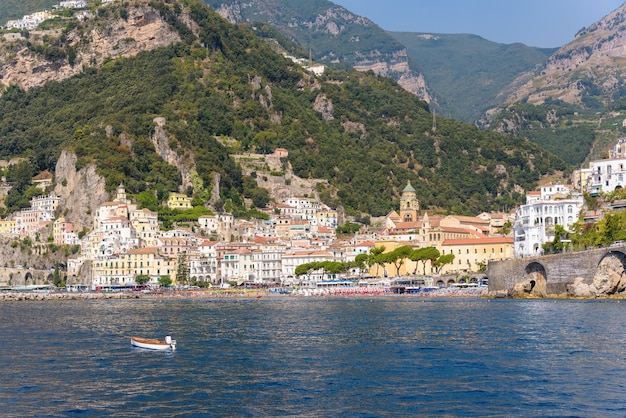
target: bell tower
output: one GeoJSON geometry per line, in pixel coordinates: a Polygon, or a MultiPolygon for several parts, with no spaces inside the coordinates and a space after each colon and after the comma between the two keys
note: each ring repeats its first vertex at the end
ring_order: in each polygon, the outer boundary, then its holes
{"type": "Polygon", "coordinates": [[[416,190],[411,186],[410,181],[407,181],[407,185],[404,189],[401,196],[400,201],[400,217],[402,220],[402,222],[416,222],[418,219],[419,206],[419,202],[416,195],[416,190]]]}

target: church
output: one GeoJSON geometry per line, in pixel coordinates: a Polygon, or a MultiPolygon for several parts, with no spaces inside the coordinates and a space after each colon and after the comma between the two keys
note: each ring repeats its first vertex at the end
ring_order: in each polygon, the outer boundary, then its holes
{"type": "Polygon", "coordinates": [[[493,259],[507,258],[511,256],[512,239],[500,236],[493,236],[490,218],[450,215],[430,215],[425,211],[420,211],[420,206],[415,189],[408,180],[401,194],[399,210],[393,210],[386,216],[385,225],[386,244],[381,242],[390,251],[397,246],[410,245],[415,248],[434,247],[438,249],[442,255],[453,253],[456,257],[453,265],[446,268],[447,272],[456,271],[476,271],[478,263],[493,259]]]}

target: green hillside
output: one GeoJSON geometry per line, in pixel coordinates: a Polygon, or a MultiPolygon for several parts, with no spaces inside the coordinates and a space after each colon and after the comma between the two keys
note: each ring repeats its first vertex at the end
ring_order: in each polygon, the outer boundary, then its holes
{"type": "Polygon", "coordinates": [[[487,110],[500,105],[505,97],[501,94],[517,77],[544,62],[557,49],[544,49],[529,47],[522,44],[504,44],[496,43],[475,35],[461,34],[429,34],[398,32],[389,33],[406,47],[410,58],[418,64],[431,88],[436,92],[439,109],[444,115],[472,123],[482,117],[487,110]]]}
{"type": "MultiPolygon", "coordinates": [[[[12,85],[0,96],[0,157],[28,156],[35,170],[53,169],[62,148],[74,149],[79,157],[79,166],[95,161],[111,189],[123,181],[129,192],[156,191],[161,197],[177,188],[180,180],[176,169],[159,159],[151,142],[155,117],[164,117],[171,147],[181,154],[193,156],[201,182],[189,191],[197,201],[206,201],[214,171],[221,174],[221,196],[223,201],[241,209],[244,198],[260,195],[253,179],[243,176],[230,153],[286,147],[295,173],[301,177],[327,179],[331,187],[319,190],[325,202],[334,207],[342,203],[349,213],[364,212],[377,216],[396,208],[400,191],[410,179],[424,208],[467,214],[499,209],[522,201],[516,185],[530,190],[542,175],[567,168],[560,159],[523,139],[481,130],[458,121],[437,117],[436,132],[426,104],[401,88],[393,80],[368,73],[330,69],[316,81],[299,66],[273,52],[267,44],[253,34],[228,23],[197,0],[149,2],[159,15],[179,32],[183,41],[173,46],[106,62],[101,68],[86,65],[82,75],[27,91],[12,85]],[[186,10],[197,26],[197,36],[179,18],[186,10]],[[320,110],[319,102],[325,103],[325,118],[320,110]]],[[[58,39],[43,38],[49,48],[39,47],[33,39],[21,42],[34,53],[66,63],[72,49],[84,47],[90,40],[85,37],[71,48],[66,41],[81,33],[90,33],[90,24],[104,29],[126,15],[135,2],[111,5],[109,11],[72,29],[58,39]],[[51,48],[60,53],[50,54],[51,48]]]]}
{"type": "Polygon", "coordinates": [[[14,19],[18,19],[25,15],[37,11],[50,10],[54,4],[58,4],[61,0],[0,0],[0,26],[5,25],[8,20],[14,19]]]}

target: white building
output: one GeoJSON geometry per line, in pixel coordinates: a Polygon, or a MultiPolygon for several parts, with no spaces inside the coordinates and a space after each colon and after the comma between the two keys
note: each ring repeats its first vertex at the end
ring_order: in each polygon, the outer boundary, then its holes
{"type": "Polygon", "coordinates": [[[562,185],[542,187],[541,192],[528,192],[527,197],[527,203],[517,208],[514,226],[514,254],[516,258],[540,255],[543,253],[542,244],[554,241],[555,225],[561,225],[566,231],[570,231],[572,226],[578,219],[583,203],[582,195],[570,196],[568,188],[562,185]]]}
{"type": "Polygon", "coordinates": [[[188,258],[189,268],[189,277],[193,278],[194,277],[199,281],[204,282],[217,283],[218,279],[218,270],[217,249],[218,241],[204,241],[197,246],[197,247],[188,258]]]}
{"type": "MultiPolygon", "coordinates": [[[[294,284],[298,279],[295,274],[295,270],[299,265],[315,262],[332,261],[336,261],[334,256],[330,251],[320,250],[311,250],[307,251],[287,251],[282,258],[282,279],[285,284],[294,284]]],[[[303,276],[299,278],[304,285],[313,285],[322,278],[320,274],[306,277],[303,276]]]]}
{"type": "Polygon", "coordinates": [[[592,196],[596,196],[601,193],[609,193],[617,189],[623,188],[626,184],[626,139],[619,140],[610,154],[611,158],[593,161],[589,164],[589,169],[580,170],[581,174],[580,184],[586,185],[586,189],[592,196]],[[583,180],[582,173],[587,174],[587,178],[583,180]]]}

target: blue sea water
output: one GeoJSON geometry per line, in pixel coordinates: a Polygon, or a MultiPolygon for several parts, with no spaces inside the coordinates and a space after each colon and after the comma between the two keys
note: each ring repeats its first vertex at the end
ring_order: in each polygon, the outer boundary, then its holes
{"type": "Polygon", "coordinates": [[[277,297],[257,299],[134,300],[23,302],[0,303],[0,415],[4,417],[49,416],[93,417],[110,416],[162,416],[185,417],[205,416],[340,417],[453,416],[578,416],[591,417],[626,416],[626,305],[615,301],[522,301],[474,299],[427,299],[406,297],[371,299],[277,297]],[[131,347],[127,335],[162,338],[168,333],[179,342],[176,352],[156,352],[131,347]]]}

